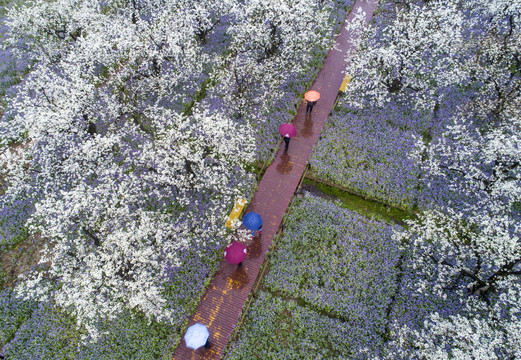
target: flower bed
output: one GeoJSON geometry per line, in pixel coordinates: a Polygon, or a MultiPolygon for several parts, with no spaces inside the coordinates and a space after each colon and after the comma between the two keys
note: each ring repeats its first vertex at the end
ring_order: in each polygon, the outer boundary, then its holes
{"type": "Polygon", "coordinates": [[[412,107],[392,102],[381,108],[375,107],[360,108],[350,104],[354,97],[359,100],[365,95],[352,93],[341,98],[336,111],[331,114],[324,128],[320,139],[314,148],[310,158],[311,173],[314,177],[332,182],[365,196],[402,208],[423,207],[433,202],[433,198],[424,199],[423,185],[420,180],[420,167],[413,155],[416,143],[420,140],[429,142],[440,134],[451,119],[450,113],[461,104],[467,102],[471,92],[463,93],[457,88],[446,88],[440,98],[436,114],[412,109],[412,107]]]}
{"type": "MultiPolygon", "coordinates": [[[[276,249],[271,258],[269,271],[263,282],[265,289],[285,299],[296,299],[305,313],[315,313],[318,323],[334,319],[340,323],[346,339],[342,340],[338,356],[345,358],[369,358],[371,354],[377,356],[383,348],[383,335],[386,331],[388,308],[396,291],[397,264],[401,253],[391,239],[392,226],[362,216],[340,207],[335,203],[308,195],[297,199],[289,216],[283,235],[278,241],[276,249]]],[[[258,337],[262,343],[266,329],[261,325],[258,329],[246,324],[239,340],[233,344],[231,354],[240,353],[248,339],[258,337]]],[[[320,342],[313,330],[302,329],[293,334],[296,348],[305,347],[308,342],[318,342],[313,348],[320,348],[320,342]]],[[[334,337],[335,330],[329,330],[326,326],[319,338],[334,337]]],[[[252,324],[258,323],[254,309],[248,317],[252,324]]],[[[270,348],[266,351],[273,357],[280,350],[270,348]]],[[[308,356],[326,356],[318,350],[308,356]]],[[[296,351],[289,344],[283,351],[296,351]]],[[[283,299],[276,298],[278,302],[286,303],[283,299]]]]}
{"type": "Polygon", "coordinates": [[[418,167],[408,155],[414,147],[416,131],[403,123],[407,120],[398,108],[376,109],[367,109],[360,111],[349,109],[347,105],[342,102],[338,111],[331,115],[320,139],[314,148],[310,161],[313,176],[341,185],[362,195],[381,200],[387,203],[404,208],[411,208],[417,200],[419,194],[418,167]]]}
{"type": "Polygon", "coordinates": [[[300,305],[294,300],[287,300],[274,296],[267,292],[260,291],[249,312],[239,338],[224,358],[228,360],[251,359],[336,359],[340,360],[351,359],[367,359],[376,354],[369,348],[377,344],[360,344],[361,338],[357,328],[348,323],[300,305]],[[361,352],[356,351],[362,346],[361,352]]]}
{"type": "Polygon", "coordinates": [[[25,360],[37,357],[44,359],[68,359],[72,358],[87,359],[125,359],[130,358],[155,360],[162,357],[169,344],[169,340],[172,336],[172,328],[169,324],[151,323],[141,314],[127,311],[120,317],[111,322],[100,322],[99,326],[102,334],[96,343],[82,344],[81,338],[85,335],[84,329],[77,329],[75,319],[57,308],[42,303],[38,304],[10,298],[9,292],[5,290],[0,295],[0,318],[4,326],[0,334],[0,346],[7,343],[4,349],[11,360],[25,360]]]}

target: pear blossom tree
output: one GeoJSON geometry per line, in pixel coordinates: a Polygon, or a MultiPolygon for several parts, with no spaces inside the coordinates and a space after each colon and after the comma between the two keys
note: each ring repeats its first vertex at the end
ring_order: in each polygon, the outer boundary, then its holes
{"type": "Polygon", "coordinates": [[[21,296],[49,301],[72,312],[93,338],[97,337],[96,320],[115,318],[125,308],[131,308],[159,321],[172,322],[172,314],[164,297],[164,284],[169,267],[179,265],[179,250],[222,240],[226,235],[223,227],[226,210],[252,179],[244,170],[244,165],[252,161],[253,141],[248,123],[237,124],[225,114],[197,106],[189,117],[176,109],[176,104],[183,100],[181,92],[193,76],[201,73],[204,60],[196,35],[201,29],[185,8],[158,3],[153,12],[134,6],[130,10],[112,3],[106,13],[95,3],[86,1],[77,9],[65,0],[49,4],[27,4],[12,21],[11,40],[16,38],[14,31],[23,26],[23,14],[39,13],[43,23],[26,30],[35,40],[30,51],[35,51],[37,63],[10,104],[10,116],[2,118],[2,176],[7,186],[1,199],[4,210],[16,199],[23,198],[29,203],[23,210],[31,210],[24,225],[33,233],[39,233],[46,245],[39,265],[23,278],[16,289],[21,296]],[[67,35],[81,27],[81,33],[61,48],[54,45],[62,39],[49,29],[64,28],[67,35]],[[22,142],[15,152],[10,148],[8,140],[22,142]],[[50,5],[58,15],[44,18],[50,5]],[[85,25],[74,25],[76,17],[84,19],[85,25]],[[53,23],[61,16],[63,23],[53,23]],[[82,14],[83,6],[90,10],[82,14]]]}
{"type": "MultiPolygon", "coordinates": [[[[434,111],[447,94],[444,90],[452,86],[474,88],[484,96],[482,106],[493,106],[496,114],[516,89],[511,77],[519,71],[520,64],[518,51],[520,39],[518,35],[519,7],[518,2],[491,1],[477,0],[470,2],[420,1],[407,2],[388,2],[383,8],[389,18],[385,27],[368,26],[366,39],[354,60],[348,66],[346,72],[356,78],[346,90],[352,93],[362,92],[367,95],[364,100],[380,106],[394,98],[400,101],[410,103],[416,108],[434,111]]],[[[359,99],[358,105],[363,106],[359,99]]]]}
{"type": "Polygon", "coordinates": [[[188,0],[184,1],[179,1],[179,5],[192,16],[190,18],[193,24],[197,41],[202,44],[206,44],[209,34],[219,25],[227,22],[226,17],[230,17],[237,12],[238,4],[228,1],[210,2],[203,0],[195,0],[193,1],[188,0]]]}
{"type": "MultiPolygon", "coordinates": [[[[293,79],[295,74],[301,74],[310,71],[303,66],[310,63],[315,55],[309,49],[319,45],[324,45],[329,40],[324,34],[330,32],[329,15],[332,4],[329,2],[321,7],[315,0],[300,0],[296,1],[280,0],[275,1],[259,0],[242,1],[235,7],[233,14],[235,21],[230,24],[227,33],[232,39],[229,48],[229,55],[225,58],[221,71],[218,75],[219,83],[216,88],[227,107],[231,116],[238,119],[260,120],[263,115],[272,112],[275,104],[288,90],[288,83],[293,79]]],[[[283,119],[275,119],[275,123],[280,123],[283,119]]]]}
{"type": "Polygon", "coordinates": [[[518,300],[521,295],[521,141],[520,133],[521,119],[518,113],[520,96],[505,113],[506,118],[501,125],[481,134],[471,120],[463,116],[436,142],[424,151],[426,173],[431,178],[442,177],[448,189],[445,197],[438,202],[445,204],[424,212],[417,221],[411,222],[408,230],[401,233],[396,237],[413,252],[411,270],[418,274],[420,279],[412,288],[439,298],[456,297],[462,305],[460,313],[446,317],[437,312],[431,314],[425,324],[425,328],[408,333],[406,329],[401,329],[401,337],[405,333],[412,334],[413,343],[422,357],[435,359],[449,347],[453,355],[463,358],[517,358],[520,354],[519,329],[521,325],[521,311],[518,300]]]}
{"type": "Polygon", "coordinates": [[[454,84],[458,84],[466,79],[467,73],[462,70],[463,64],[460,51],[464,45],[465,20],[457,2],[429,1],[391,3],[390,9],[383,7],[390,14],[387,26],[371,26],[367,28],[366,38],[353,60],[348,65],[346,72],[355,78],[346,91],[355,94],[361,92],[366,94],[362,103],[359,99],[357,106],[362,106],[367,101],[379,106],[388,103],[392,97],[410,102],[419,108],[432,109],[440,95],[439,89],[454,84]]]}
{"type": "Polygon", "coordinates": [[[236,26],[232,27],[231,31],[234,35],[234,49],[241,52],[254,51],[258,62],[268,59],[283,51],[288,54],[302,52],[295,49],[305,45],[305,40],[314,37],[315,25],[322,23],[313,17],[316,11],[321,17],[316,1],[308,0],[291,1],[283,0],[272,1],[258,0],[246,1],[236,15],[241,17],[236,26]]]}
{"type": "Polygon", "coordinates": [[[9,34],[3,40],[2,45],[10,49],[22,58],[27,58],[33,61],[44,61],[52,63],[58,61],[63,54],[71,49],[77,40],[81,39],[85,33],[101,28],[107,17],[101,13],[100,3],[89,1],[76,2],[72,1],[55,1],[51,2],[36,2],[14,3],[8,10],[6,16],[8,20],[9,34]]]}
{"type": "Polygon", "coordinates": [[[394,331],[399,344],[409,344],[408,348],[402,346],[397,356],[412,356],[429,359],[462,358],[514,359],[521,356],[519,333],[521,325],[521,310],[518,300],[521,294],[521,115],[519,111],[521,103],[521,74],[519,70],[519,54],[521,50],[519,22],[519,5],[502,2],[477,2],[470,7],[472,24],[470,34],[461,51],[469,58],[466,69],[468,78],[477,89],[473,100],[459,106],[458,110],[451,116],[452,122],[441,135],[430,143],[419,140],[415,155],[424,172],[425,195],[432,200],[431,207],[409,223],[408,229],[396,234],[404,249],[411,252],[411,261],[407,268],[417,275],[416,282],[406,285],[413,291],[440,299],[454,299],[459,304],[457,314],[449,314],[443,309],[431,312],[426,318],[422,328],[395,327],[394,331]]]}

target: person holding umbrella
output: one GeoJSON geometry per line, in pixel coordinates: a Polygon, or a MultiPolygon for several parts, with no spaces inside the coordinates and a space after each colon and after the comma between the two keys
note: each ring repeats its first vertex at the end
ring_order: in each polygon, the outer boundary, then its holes
{"type": "Polygon", "coordinates": [[[290,139],[289,134],[285,134],[283,138],[285,143],[285,152],[287,152],[289,147],[290,139]]]}
{"type": "Polygon", "coordinates": [[[320,93],[319,92],[314,90],[311,90],[307,92],[304,97],[307,102],[306,113],[306,115],[309,111],[310,115],[312,111],[317,102],[320,97],[320,93]]]}
{"type": "Polygon", "coordinates": [[[248,229],[252,231],[252,237],[254,237],[256,229],[257,230],[259,231],[259,235],[261,235],[263,222],[261,217],[260,214],[253,212],[247,212],[243,217],[243,225],[248,229]]]}
{"type": "Polygon", "coordinates": [[[279,129],[279,133],[282,135],[285,142],[285,152],[287,152],[289,146],[290,138],[296,136],[296,127],[291,124],[288,123],[280,125],[279,129]]]}
{"type": "Polygon", "coordinates": [[[230,245],[227,246],[224,252],[224,257],[226,261],[232,264],[236,264],[239,266],[241,266],[243,260],[246,258],[247,254],[247,250],[246,246],[241,243],[236,241],[232,241],[230,245]]]}
{"type": "Polygon", "coordinates": [[[209,342],[209,332],[208,327],[200,323],[196,323],[189,327],[184,337],[185,342],[187,347],[194,350],[203,346],[208,349],[210,345],[209,342]]]}

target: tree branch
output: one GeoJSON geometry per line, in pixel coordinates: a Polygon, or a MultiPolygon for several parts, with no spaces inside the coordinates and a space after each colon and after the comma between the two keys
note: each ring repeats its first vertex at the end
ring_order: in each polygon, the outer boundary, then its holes
{"type": "Polygon", "coordinates": [[[88,230],[87,228],[83,227],[82,228],[83,232],[94,241],[95,246],[98,247],[101,245],[101,242],[99,238],[88,230]]]}

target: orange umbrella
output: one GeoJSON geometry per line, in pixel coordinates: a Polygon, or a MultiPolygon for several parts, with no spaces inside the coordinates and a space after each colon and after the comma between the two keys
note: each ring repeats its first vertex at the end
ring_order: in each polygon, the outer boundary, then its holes
{"type": "Polygon", "coordinates": [[[320,93],[317,91],[311,90],[307,92],[306,92],[304,97],[307,101],[311,102],[318,101],[316,100],[320,99],[320,93]]]}

